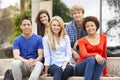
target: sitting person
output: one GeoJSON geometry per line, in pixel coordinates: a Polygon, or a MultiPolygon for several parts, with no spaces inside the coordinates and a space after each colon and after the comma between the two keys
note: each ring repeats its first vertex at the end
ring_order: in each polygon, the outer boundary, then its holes
{"type": "Polygon", "coordinates": [[[32,33],[32,23],[30,18],[26,16],[22,18],[20,22],[20,27],[22,30],[22,34],[16,38],[14,39],[13,44],[13,51],[14,59],[15,59],[12,63],[12,71],[14,80],[23,80],[23,77],[29,77],[29,80],[38,80],[40,75],[43,70],[44,67],[42,62],[41,62],[43,58],[43,48],[42,37],[41,37],[37,35],[32,33]]]}
{"type": "Polygon", "coordinates": [[[97,32],[97,31],[99,27],[99,22],[97,18],[93,16],[89,16],[85,18],[83,24],[83,26],[84,30],[89,34],[85,37],[81,38],[78,40],[78,44],[80,49],[80,56],[75,67],[75,71],[77,76],[84,76],[84,80],[99,80],[102,72],[103,72],[103,75],[106,75],[107,74],[107,70],[106,66],[107,56],[106,52],[107,46],[106,47],[107,42],[107,38],[105,34],[100,33],[99,35],[97,32]]]}
{"type": "Polygon", "coordinates": [[[72,66],[69,63],[72,56],[70,41],[69,37],[66,32],[64,28],[64,23],[61,17],[57,16],[55,16],[51,19],[50,24],[50,30],[47,35],[45,35],[44,39],[43,37],[44,52],[45,64],[44,62],[45,68],[45,74],[43,75],[45,79],[46,76],[48,76],[48,71],[52,77],[53,75],[53,80],[67,80],[69,76],[71,76],[72,75],[74,71],[72,66]]]}

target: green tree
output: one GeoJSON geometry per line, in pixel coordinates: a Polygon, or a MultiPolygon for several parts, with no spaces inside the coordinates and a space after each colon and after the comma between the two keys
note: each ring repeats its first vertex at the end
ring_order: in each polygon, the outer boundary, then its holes
{"type": "Polygon", "coordinates": [[[113,10],[117,15],[116,16],[120,17],[120,13],[119,15],[120,11],[120,0],[106,0],[106,3],[107,1],[109,8],[110,6],[110,10],[113,10]]]}
{"type": "Polygon", "coordinates": [[[57,15],[63,18],[64,22],[68,22],[72,20],[72,17],[70,15],[70,11],[68,7],[60,0],[53,0],[53,16],[57,15]]]}
{"type": "MultiPolygon", "coordinates": [[[[13,19],[12,17],[12,22],[14,26],[14,27],[11,32],[12,33],[10,37],[8,39],[9,42],[12,43],[14,38],[22,33],[21,29],[20,28],[20,24],[19,24],[21,17],[26,15],[31,17],[31,0],[22,0],[25,1],[20,3],[24,3],[27,5],[24,7],[26,9],[21,8],[23,9],[18,10],[22,13],[14,15],[13,19]]],[[[24,4],[22,4],[22,5],[23,5],[24,4]]]]}
{"type": "Polygon", "coordinates": [[[108,5],[110,10],[115,11],[113,12],[117,14],[114,16],[115,19],[110,20],[107,22],[108,28],[105,33],[108,35],[110,34],[107,34],[108,32],[120,22],[120,0],[104,0],[106,1],[108,5]]]}

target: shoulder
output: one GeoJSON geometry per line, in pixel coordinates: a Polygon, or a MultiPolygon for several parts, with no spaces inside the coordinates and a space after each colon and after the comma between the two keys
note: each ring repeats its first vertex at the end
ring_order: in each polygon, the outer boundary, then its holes
{"type": "Polygon", "coordinates": [[[67,34],[63,36],[66,38],[69,38],[68,34],[67,34]]]}
{"type": "Polygon", "coordinates": [[[78,43],[81,42],[85,42],[86,41],[86,37],[81,37],[83,38],[78,39],[78,43]]]}
{"type": "Polygon", "coordinates": [[[102,33],[100,33],[100,36],[103,38],[107,38],[106,34],[102,33]]]}
{"type": "Polygon", "coordinates": [[[45,35],[43,38],[43,42],[50,40],[48,39],[48,35],[45,35]]]}
{"type": "Polygon", "coordinates": [[[19,37],[14,38],[14,41],[22,41],[20,40],[24,37],[21,35],[17,36],[19,37]]]}
{"type": "Polygon", "coordinates": [[[73,19],[72,21],[71,21],[66,24],[66,28],[69,28],[70,27],[75,23],[73,19]]]}
{"type": "Polygon", "coordinates": [[[36,39],[41,39],[43,38],[39,35],[33,33],[33,35],[31,36],[38,38],[36,39]]]}

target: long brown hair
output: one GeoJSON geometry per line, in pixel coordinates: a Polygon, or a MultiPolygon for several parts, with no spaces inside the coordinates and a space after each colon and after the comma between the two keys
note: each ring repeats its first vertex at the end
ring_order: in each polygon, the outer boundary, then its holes
{"type": "Polygon", "coordinates": [[[47,14],[48,18],[48,22],[50,22],[50,16],[47,10],[43,9],[41,9],[37,15],[35,22],[37,23],[37,34],[42,36],[43,37],[45,32],[45,28],[44,24],[41,23],[40,19],[40,15],[44,13],[47,14]]]}

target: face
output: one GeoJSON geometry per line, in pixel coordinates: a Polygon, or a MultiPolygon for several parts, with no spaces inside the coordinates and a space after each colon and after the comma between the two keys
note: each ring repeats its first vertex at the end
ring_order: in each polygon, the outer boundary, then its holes
{"type": "Polygon", "coordinates": [[[21,30],[22,28],[23,34],[31,34],[32,29],[32,25],[30,21],[28,20],[23,20],[21,25],[20,26],[21,30]]]}
{"type": "Polygon", "coordinates": [[[92,34],[96,33],[96,30],[97,28],[94,22],[92,21],[88,21],[87,23],[86,21],[85,27],[86,31],[88,34],[92,34]]]}
{"type": "Polygon", "coordinates": [[[73,17],[75,21],[79,21],[79,20],[83,19],[83,15],[82,11],[79,11],[75,10],[72,14],[73,17]]]}
{"type": "Polygon", "coordinates": [[[43,13],[40,15],[40,19],[41,23],[45,24],[44,25],[48,23],[48,18],[47,14],[43,13]]]}
{"type": "Polygon", "coordinates": [[[61,26],[59,22],[55,20],[52,22],[52,30],[55,35],[58,35],[61,30],[61,26]]]}

